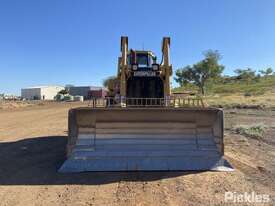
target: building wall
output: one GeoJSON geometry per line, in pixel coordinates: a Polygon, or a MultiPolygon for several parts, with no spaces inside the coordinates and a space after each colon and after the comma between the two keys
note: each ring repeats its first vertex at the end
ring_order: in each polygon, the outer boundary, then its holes
{"type": "Polygon", "coordinates": [[[89,99],[93,97],[105,97],[107,95],[107,91],[106,89],[102,87],[90,86],[73,86],[68,88],[69,90],[69,94],[73,96],[83,96],[85,100],[86,99],[89,99]]]}
{"type": "Polygon", "coordinates": [[[74,87],[70,87],[69,90],[69,94],[73,96],[82,96],[86,99],[88,98],[88,94],[90,90],[90,87],[88,86],[78,86],[74,87]]]}
{"type": "Polygon", "coordinates": [[[89,93],[89,97],[92,98],[105,98],[103,97],[107,96],[107,90],[103,89],[99,90],[91,90],[89,93]]]}
{"type": "Polygon", "coordinates": [[[21,97],[25,99],[32,100],[37,99],[41,99],[41,95],[40,88],[24,88],[26,89],[21,89],[21,97]]]}
{"type": "Polygon", "coordinates": [[[57,94],[60,91],[64,89],[64,87],[56,86],[52,86],[48,87],[45,87],[41,88],[41,99],[44,100],[54,100],[54,98],[57,94]]]}
{"type": "Polygon", "coordinates": [[[64,87],[58,86],[47,86],[43,87],[39,87],[27,88],[21,89],[21,97],[30,100],[36,100],[34,99],[43,100],[53,100],[55,96],[56,96],[58,92],[64,89],[64,87]]]}

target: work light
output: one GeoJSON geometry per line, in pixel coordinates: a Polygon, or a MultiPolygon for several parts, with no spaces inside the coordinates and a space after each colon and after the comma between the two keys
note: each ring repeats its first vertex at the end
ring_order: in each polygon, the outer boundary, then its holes
{"type": "Polygon", "coordinates": [[[132,70],[136,71],[137,69],[138,71],[138,65],[134,64],[133,66],[132,64],[132,70]]]}
{"type": "Polygon", "coordinates": [[[158,71],[159,69],[159,65],[158,64],[154,64],[152,65],[153,71],[158,71]]]}

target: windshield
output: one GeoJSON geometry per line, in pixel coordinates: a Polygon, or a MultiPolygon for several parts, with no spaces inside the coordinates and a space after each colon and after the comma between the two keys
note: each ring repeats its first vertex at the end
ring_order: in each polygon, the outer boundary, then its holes
{"type": "Polygon", "coordinates": [[[148,58],[148,54],[137,54],[137,63],[139,67],[145,67],[149,66],[148,58]]]}

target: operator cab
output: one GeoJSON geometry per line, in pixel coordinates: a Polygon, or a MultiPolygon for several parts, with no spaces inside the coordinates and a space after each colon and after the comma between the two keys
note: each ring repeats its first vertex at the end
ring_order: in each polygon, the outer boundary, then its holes
{"type": "Polygon", "coordinates": [[[150,51],[145,51],[131,50],[128,54],[128,63],[131,74],[127,81],[127,98],[163,98],[164,96],[163,82],[160,77],[159,64],[157,64],[157,59],[155,55],[150,51]]]}
{"type": "Polygon", "coordinates": [[[158,71],[159,69],[159,65],[156,63],[157,59],[155,55],[150,51],[146,51],[130,50],[130,52],[128,55],[128,65],[130,65],[132,71],[158,71]]]}

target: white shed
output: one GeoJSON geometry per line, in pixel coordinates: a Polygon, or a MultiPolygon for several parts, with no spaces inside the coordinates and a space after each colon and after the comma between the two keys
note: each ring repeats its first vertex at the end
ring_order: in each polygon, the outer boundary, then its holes
{"type": "Polygon", "coordinates": [[[32,100],[53,100],[55,96],[56,96],[58,92],[64,89],[64,87],[62,86],[36,86],[34,87],[30,87],[21,89],[21,97],[25,99],[32,100]]]}

